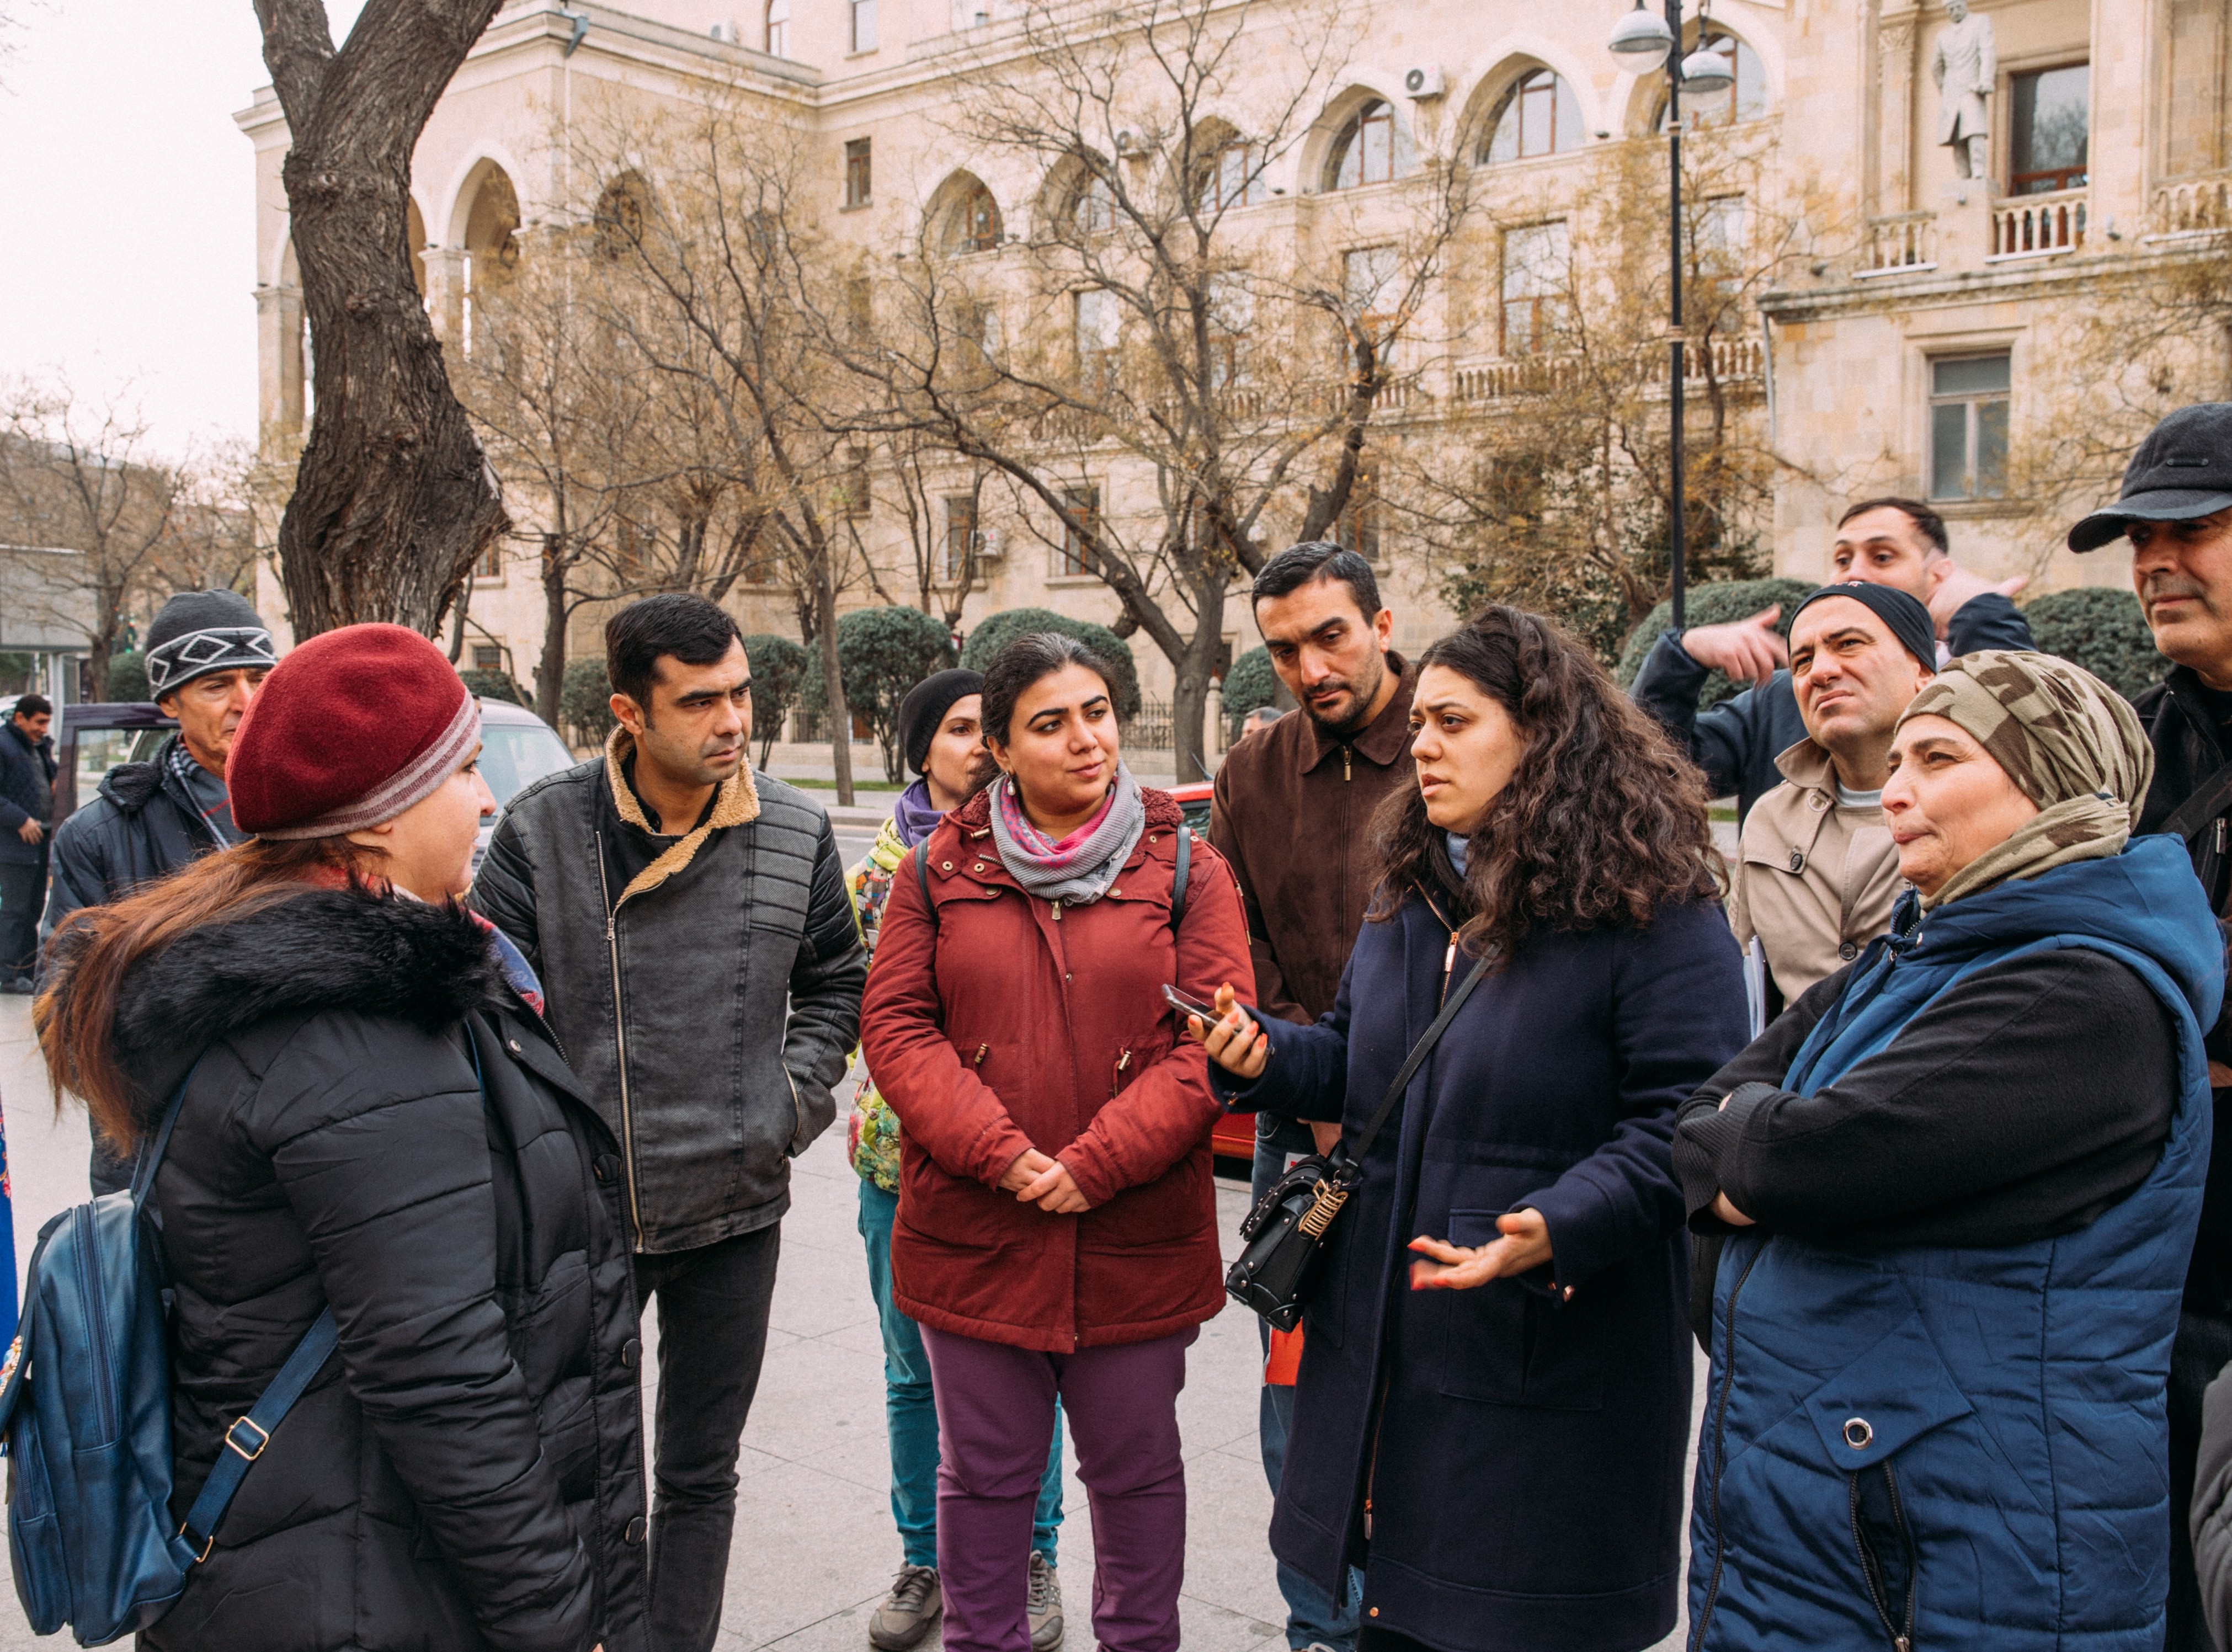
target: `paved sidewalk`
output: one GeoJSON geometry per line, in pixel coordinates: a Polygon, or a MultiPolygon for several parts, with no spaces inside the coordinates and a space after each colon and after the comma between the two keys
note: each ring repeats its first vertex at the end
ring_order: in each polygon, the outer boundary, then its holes
{"type": "MultiPolygon", "coordinates": [[[[859,1652],[866,1646],[866,1623],[899,1561],[890,1509],[879,1341],[856,1222],[857,1182],[843,1157],[841,1122],[796,1163],[794,1205],[785,1221],[767,1360],[739,1466],[743,1480],[719,1652],[859,1652]]],[[[1207,1324],[1191,1352],[1179,1413],[1186,1448],[1189,1499],[1188,1561],[1182,1616],[1185,1652],[1284,1652],[1283,1610],[1264,1538],[1272,1505],[1256,1454],[1257,1343],[1253,1319],[1231,1307],[1207,1324]]],[[[0,1100],[4,1100],[19,1270],[47,1217],[86,1196],[87,1124],[79,1109],[54,1118],[29,1027],[29,999],[0,995],[0,1100]]],[[[1090,1652],[1091,1524],[1071,1451],[1060,1559],[1070,1649],[1090,1652]]],[[[0,1584],[0,1652],[69,1646],[67,1634],[42,1640],[29,1634],[10,1580],[0,1584]]],[[[1229,1251],[1245,1206],[1244,1189],[1219,1182],[1219,1218],[1229,1251]]]]}

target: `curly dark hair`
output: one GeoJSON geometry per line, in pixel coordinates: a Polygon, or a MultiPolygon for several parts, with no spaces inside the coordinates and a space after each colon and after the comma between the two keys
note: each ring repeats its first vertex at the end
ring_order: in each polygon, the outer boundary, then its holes
{"type": "Polygon", "coordinates": [[[1590,653],[1549,619],[1522,609],[1493,605],[1423,653],[1419,672],[1437,665],[1457,672],[1502,705],[1528,741],[1524,756],[1470,841],[1461,883],[1416,784],[1391,792],[1373,819],[1379,873],[1368,920],[1392,919],[1409,891],[1437,888],[1460,896],[1462,941],[1476,956],[1492,941],[1513,954],[1532,932],[1648,923],[1664,904],[1715,897],[1721,887],[1703,778],[1653,718],[1632,704],[1590,653]]]}

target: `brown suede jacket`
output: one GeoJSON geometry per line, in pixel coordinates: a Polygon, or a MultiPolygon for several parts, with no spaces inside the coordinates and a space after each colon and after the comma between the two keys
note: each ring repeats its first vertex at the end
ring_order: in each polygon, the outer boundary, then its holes
{"type": "Polygon", "coordinates": [[[1385,660],[1399,678],[1397,691],[1376,719],[1350,741],[1334,737],[1300,710],[1245,738],[1228,754],[1216,778],[1210,827],[1210,842],[1233,867],[1243,895],[1260,1008],[1295,1023],[1313,1021],[1332,1008],[1372,888],[1371,816],[1392,788],[1412,781],[1408,722],[1417,672],[1392,651],[1385,660]]]}

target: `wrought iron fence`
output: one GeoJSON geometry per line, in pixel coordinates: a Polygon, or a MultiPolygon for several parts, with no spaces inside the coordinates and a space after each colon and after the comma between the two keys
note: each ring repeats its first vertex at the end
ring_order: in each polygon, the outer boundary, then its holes
{"type": "Polygon", "coordinates": [[[1123,729],[1123,742],[1127,748],[1145,750],[1168,750],[1173,748],[1171,706],[1168,701],[1143,697],[1140,711],[1123,729]]]}

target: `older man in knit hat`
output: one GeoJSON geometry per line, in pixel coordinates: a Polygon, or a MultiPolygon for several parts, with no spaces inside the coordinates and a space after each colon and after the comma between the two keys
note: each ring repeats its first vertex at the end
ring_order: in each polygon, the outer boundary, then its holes
{"type": "MultiPolygon", "coordinates": [[[[61,825],[54,838],[52,880],[44,926],[49,933],[81,907],[105,904],[243,837],[233,820],[224,768],[241,719],[277,657],[273,638],[249,602],[230,590],[183,592],[170,598],[148,629],[144,664],[159,709],[180,725],[147,761],[120,765],[103,778],[97,798],[61,825]]],[[[94,1191],[108,1193],[129,1184],[129,1170],[95,1143],[92,1169],[94,1191]]]]}

